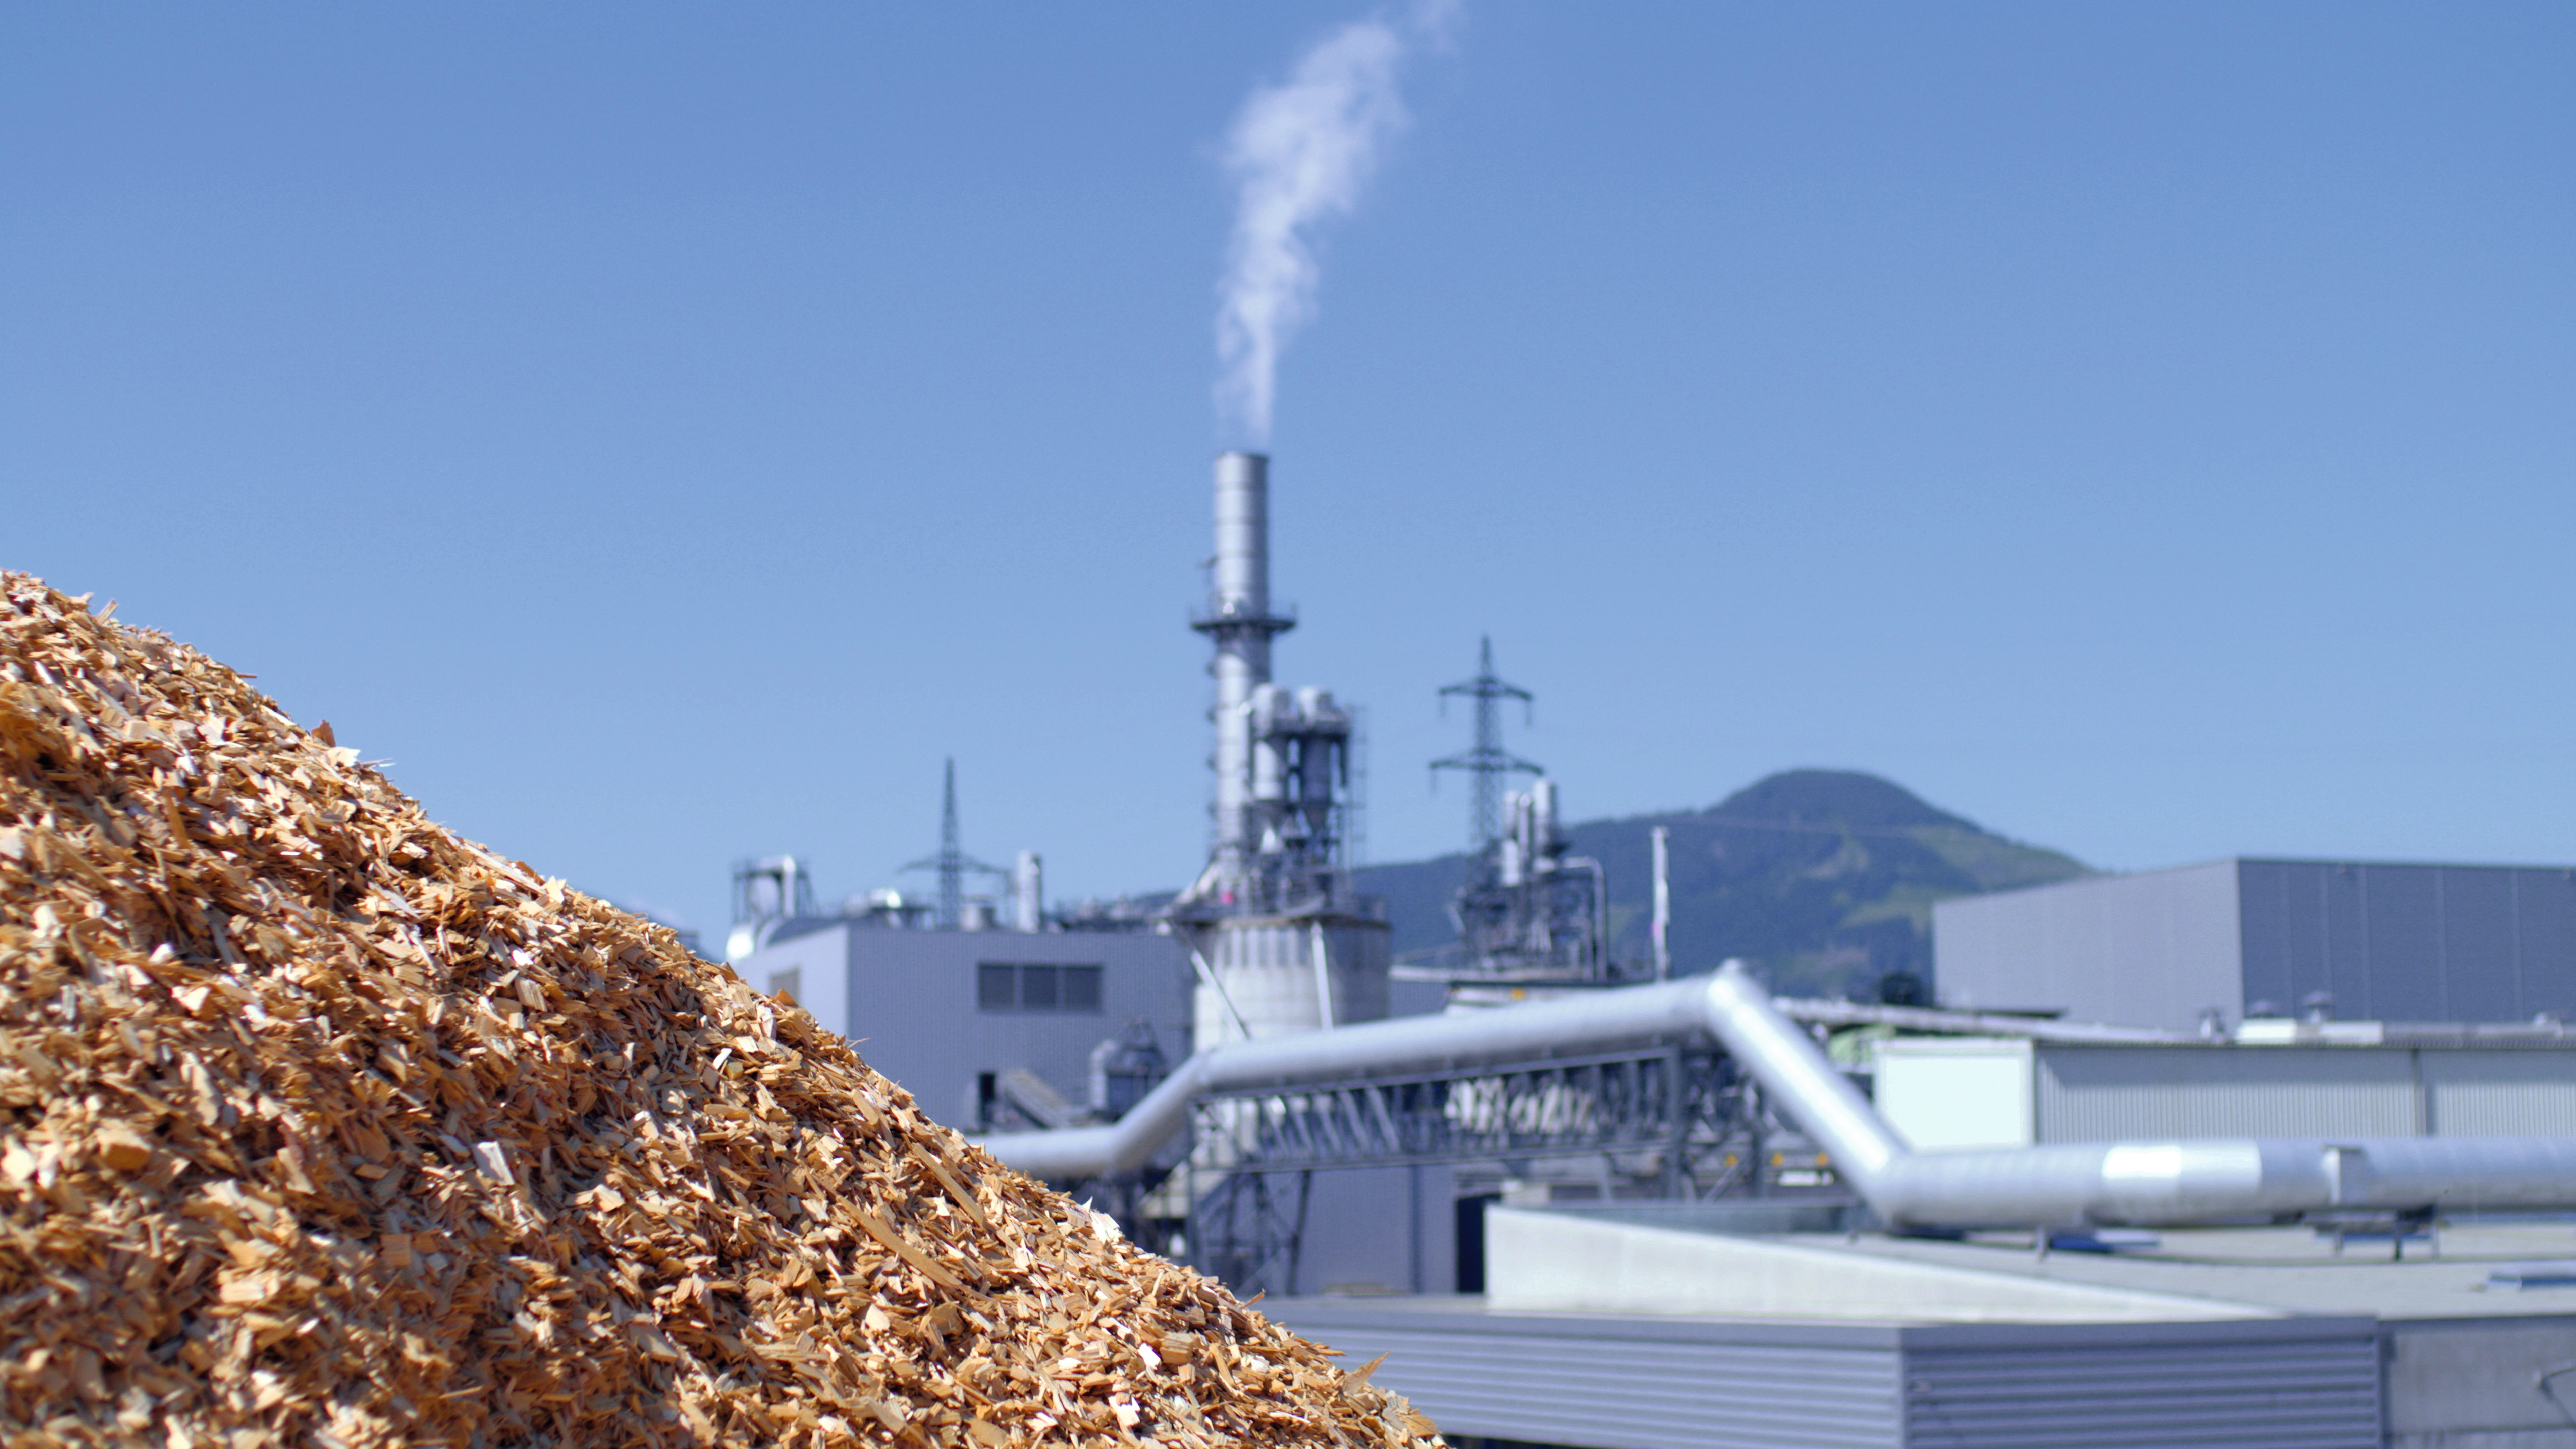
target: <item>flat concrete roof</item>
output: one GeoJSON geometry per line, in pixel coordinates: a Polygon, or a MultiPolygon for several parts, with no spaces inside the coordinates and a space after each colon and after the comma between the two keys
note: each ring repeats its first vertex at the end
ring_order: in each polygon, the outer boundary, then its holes
{"type": "Polygon", "coordinates": [[[2033,1253],[2028,1235],[1981,1235],[1957,1242],[1864,1235],[1854,1242],[1838,1235],[1787,1235],[1780,1239],[1849,1253],[2131,1291],[2186,1296],[2305,1316],[2369,1316],[2389,1320],[2576,1315],[2576,1286],[2522,1289],[2489,1285],[2497,1269],[2533,1262],[2567,1262],[2576,1277],[2576,1221],[2481,1222],[2444,1226],[2435,1241],[2408,1240],[2403,1261],[2391,1261],[2388,1237],[2348,1239],[2339,1256],[2331,1240],[2304,1226],[2163,1230],[2151,1245],[2107,1254],[2057,1250],[2042,1258],[2033,1253]]]}
{"type": "Polygon", "coordinates": [[[1496,1253],[1482,1312],[1670,1317],[1771,1323],[1830,1322],[1853,1324],[2138,1322],[2289,1317],[2407,1320],[2576,1317],[2576,1219],[2472,1220],[2404,1241],[2403,1259],[2393,1260],[2389,1235],[2348,1234],[2342,1245],[2308,1225],[2105,1232],[2115,1253],[2056,1248],[2039,1255],[2028,1233],[1977,1234],[1954,1240],[1812,1230],[1747,1232],[1714,1214],[1638,1209],[1493,1209],[1487,1218],[1496,1253]],[[2525,1288],[2514,1268],[2540,1265],[2525,1288]]]}

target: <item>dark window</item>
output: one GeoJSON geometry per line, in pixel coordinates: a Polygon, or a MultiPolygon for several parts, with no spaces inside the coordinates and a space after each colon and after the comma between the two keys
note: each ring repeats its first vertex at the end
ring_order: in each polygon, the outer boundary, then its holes
{"type": "Polygon", "coordinates": [[[1058,967],[1043,965],[1025,965],[1020,967],[1020,1007],[1024,1010],[1054,1010],[1058,1008],[1058,967]]]}
{"type": "Polygon", "coordinates": [[[1097,1014],[1103,1010],[1103,966],[1097,965],[1016,964],[980,962],[977,969],[977,1004],[980,1012],[1061,1012],[1097,1014]]]}
{"type": "Polygon", "coordinates": [[[1477,1294],[1486,1291],[1485,1209],[1500,1200],[1498,1195],[1461,1196],[1454,1201],[1455,1223],[1454,1231],[1456,1291],[1461,1294],[1477,1294]]]}
{"type": "Polygon", "coordinates": [[[1066,1011],[1097,1013],[1102,1009],[1102,966],[1068,966],[1061,968],[1061,1008],[1066,1011]]]}
{"type": "Polygon", "coordinates": [[[1017,1008],[1016,967],[1004,964],[985,963],[978,966],[977,979],[977,1002],[979,1011],[994,1012],[1009,1011],[1017,1008]]]}

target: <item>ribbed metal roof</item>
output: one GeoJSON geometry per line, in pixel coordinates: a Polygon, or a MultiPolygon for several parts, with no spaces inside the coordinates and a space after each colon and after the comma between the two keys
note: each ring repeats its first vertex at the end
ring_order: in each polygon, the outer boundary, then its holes
{"type": "Polygon", "coordinates": [[[1494,1314],[1470,1300],[1288,1301],[1274,1308],[1281,1321],[1360,1360],[1388,1354],[1374,1380],[1408,1396],[1449,1433],[1612,1449],[1976,1446],[1980,1449],[2209,1445],[2243,1449],[2375,1449],[2382,1441],[2379,1331],[2369,1319],[2271,1319],[2176,1324],[1940,1325],[1763,1323],[1625,1316],[1494,1314]]]}

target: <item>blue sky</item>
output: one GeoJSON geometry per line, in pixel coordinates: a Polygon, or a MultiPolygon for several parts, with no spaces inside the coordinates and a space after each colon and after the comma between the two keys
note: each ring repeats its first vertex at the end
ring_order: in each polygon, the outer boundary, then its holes
{"type": "MultiPolygon", "coordinates": [[[[2126,869],[2239,852],[2575,862],[2576,10],[2562,5],[1547,6],[1475,0],[1445,51],[1403,71],[1410,120],[1354,213],[1324,232],[1319,309],[1281,366],[1273,447],[1275,588],[1304,621],[1279,647],[1282,682],[1323,684],[1370,709],[1372,854],[1401,859],[1455,846],[1466,800],[1422,767],[1464,741],[1432,690],[1469,672],[1480,633],[1539,708],[1512,746],[1552,767],[1577,818],[1697,805],[1792,765],[1867,768],[2002,831],[2126,869]]],[[[1242,98],[1362,9],[1346,6],[272,6],[10,6],[0,32],[0,557],[250,670],[300,719],[326,718],[456,828],[591,889],[721,928],[727,862],[781,849],[812,856],[828,896],[881,884],[934,844],[940,759],[957,756],[970,850],[1042,849],[1059,895],[1181,884],[1204,848],[1204,651],[1183,623],[1203,584],[1216,286],[1231,214],[1219,148],[1242,98]]]]}

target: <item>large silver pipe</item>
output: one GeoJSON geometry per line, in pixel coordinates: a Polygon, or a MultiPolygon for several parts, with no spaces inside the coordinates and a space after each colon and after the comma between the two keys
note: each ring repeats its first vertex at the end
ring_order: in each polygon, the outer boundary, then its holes
{"type": "Polygon", "coordinates": [[[2174,1225],[2283,1218],[2320,1212],[2576,1208],[2576,1137],[2143,1140],[1924,1154],[1911,1152],[1844,1077],[1736,962],[1712,976],[1456,1015],[1400,1019],[1222,1046],[1196,1054],[1124,1118],[1112,1126],[990,1137],[985,1148],[1018,1170],[1057,1180],[1102,1176],[1139,1167],[1186,1123],[1189,1100],[1202,1093],[1302,1087],[1430,1069],[1469,1068],[1704,1035],[1715,1039],[1821,1147],[1882,1220],[1896,1226],[2051,1227],[2091,1224],[2174,1225]]]}
{"type": "Polygon", "coordinates": [[[989,1153],[1021,1172],[1056,1181],[1105,1176],[1139,1167],[1186,1125],[1190,1101],[1199,1094],[1276,1087],[1283,1090],[1375,1076],[1526,1061],[1560,1050],[1605,1049],[1699,1034],[1703,1013],[1700,981],[1597,993],[1476,1012],[1405,1018],[1228,1043],[1197,1052],[1116,1123],[1092,1128],[992,1136],[981,1143],[989,1153]]]}
{"type": "Polygon", "coordinates": [[[1774,1105],[1785,1108],[1831,1157],[1834,1167],[1866,1197],[1893,1163],[1907,1155],[1907,1148],[1844,1074],[1825,1058],[1806,1031],[1772,1008],[1766,993],[1737,962],[1728,962],[1700,987],[1704,1009],[1703,1020],[1743,1070],[1753,1075],[1774,1105]]]}

